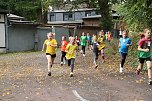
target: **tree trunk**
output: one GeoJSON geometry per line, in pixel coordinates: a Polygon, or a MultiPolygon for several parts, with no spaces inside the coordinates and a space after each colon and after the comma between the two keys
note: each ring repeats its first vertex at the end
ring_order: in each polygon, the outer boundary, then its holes
{"type": "Polygon", "coordinates": [[[101,25],[101,28],[104,30],[110,30],[111,28],[112,22],[112,18],[110,12],[110,7],[108,3],[109,3],[109,0],[98,0],[99,8],[99,12],[101,15],[101,20],[100,18],[101,23],[100,21],[101,25]]]}
{"type": "Polygon", "coordinates": [[[47,20],[48,22],[47,17],[47,11],[44,11],[43,18],[43,24],[47,24],[47,20]]]}

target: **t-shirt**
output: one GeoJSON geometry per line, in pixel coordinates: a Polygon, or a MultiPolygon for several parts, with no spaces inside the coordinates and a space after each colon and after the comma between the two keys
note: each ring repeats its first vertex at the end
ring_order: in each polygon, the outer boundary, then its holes
{"type": "Polygon", "coordinates": [[[92,36],[91,40],[92,39],[91,43],[92,42],[93,45],[95,36],[92,36]]]}
{"type": "Polygon", "coordinates": [[[98,49],[100,52],[104,47],[105,49],[105,40],[103,36],[102,37],[98,37],[97,41],[98,41],[99,44],[98,49]]]}
{"type": "Polygon", "coordinates": [[[105,48],[106,44],[105,46],[105,42],[101,43],[100,43],[98,47],[99,52],[100,51],[105,48]]]}
{"type": "Polygon", "coordinates": [[[47,47],[46,48],[46,53],[52,54],[56,54],[55,48],[56,50],[56,48],[50,45],[57,45],[57,41],[55,39],[49,40],[48,39],[44,41],[44,43],[47,47]]]}
{"type": "Polygon", "coordinates": [[[101,41],[101,37],[98,37],[97,40],[97,42],[100,42],[101,41]]]}
{"type": "Polygon", "coordinates": [[[142,58],[146,58],[151,57],[151,45],[152,47],[151,43],[152,45],[152,39],[147,39],[143,38],[139,40],[138,45],[139,46],[143,49],[147,49],[147,47],[150,51],[148,52],[140,51],[138,54],[139,57],[142,58]]]}
{"type": "Polygon", "coordinates": [[[106,40],[108,39],[108,34],[105,34],[106,40]]]}
{"type": "Polygon", "coordinates": [[[81,39],[81,46],[86,46],[87,44],[87,36],[81,36],[80,41],[81,39]]]}
{"type": "Polygon", "coordinates": [[[69,59],[77,57],[76,56],[76,51],[78,46],[76,44],[72,45],[73,44],[68,44],[66,48],[66,52],[67,52],[65,57],[67,58],[65,59],[69,59]]]}
{"type": "Polygon", "coordinates": [[[120,45],[119,52],[126,53],[128,53],[128,48],[127,44],[132,44],[131,39],[127,37],[125,39],[121,38],[119,39],[120,45]]]}
{"type": "Polygon", "coordinates": [[[110,34],[108,34],[108,40],[111,40],[112,39],[112,35],[110,34]]]}
{"type": "Polygon", "coordinates": [[[68,44],[68,42],[66,41],[62,41],[61,44],[61,51],[64,51],[65,53],[66,47],[68,44]]]}
{"type": "Polygon", "coordinates": [[[78,43],[79,45],[80,40],[78,37],[76,40],[77,45],[78,43]]]}
{"type": "Polygon", "coordinates": [[[105,39],[103,35],[102,37],[98,37],[97,42],[100,43],[104,43],[105,41],[105,39]]]}
{"type": "Polygon", "coordinates": [[[87,41],[91,42],[89,41],[91,41],[91,36],[87,36],[87,41]]]}
{"type": "Polygon", "coordinates": [[[93,52],[98,52],[98,46],[99,46],[98,42],[94,42],[93,45],[93,52]]]}

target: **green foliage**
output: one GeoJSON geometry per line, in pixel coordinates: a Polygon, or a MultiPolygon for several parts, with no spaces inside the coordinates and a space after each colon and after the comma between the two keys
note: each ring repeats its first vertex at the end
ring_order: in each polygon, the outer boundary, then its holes
{"type": "Polygon", "coordinates": [[[97,8],[102,16],[101,23],[101,27],[104,29],[110,29],[112,24],[111,10],[112,5],[115,4],[115,7],[114,7],[120,14],[123,18],[127,26],[127,29],[129,29],[133,31],[139,31],[144,28],[148,27],[152,29],[152,0],[71,0],[73,1],[67,0],[65,3],[64,0],[0,0],[0,8],[3,9],[10,10],[15,14],[22,16],[23,16],[29,20],[41,22],[44,20],[44,16],[46,16],[49,5],[50,5],[54,7],[58,7],[59,8],[60,6],[65,7],[67,7],[68,4],[70,4],[70,8],[68,8],[69,10],[72,9],[76,9],[78,8],[83,4],[87,5],[88,8],[97,8]]]}
{"type": "Polygon", "coordinates": [[[43,13],[44,12],[48,10],[49,2],[51,0],[6,0],[8,1],[4,0],[1,0],[0,3],[0,8],[3,9],[9,10],[13,13],[18,15],[23,16],[29,20],[41,22],[42,21],[42,17],[43,13]],[[43,11],[42,9],[43,7],[43,11]]]}
{"type": "Polygon", "coordinates": [[[127,29],[134,31],[140,31],[147,27],[150,28],[152,28],[152,2],[151,0],[128,0],[122,4],[117,4],[116,3],[115,8],[121,15],[122,17],[123,15],[123,18],[127,26],[127,29]]]}

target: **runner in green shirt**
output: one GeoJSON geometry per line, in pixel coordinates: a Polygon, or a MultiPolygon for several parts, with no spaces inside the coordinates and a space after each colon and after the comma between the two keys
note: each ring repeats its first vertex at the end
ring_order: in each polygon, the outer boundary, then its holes
{"type": "Polygon", "coordinates": [[[83,56],[85,56],[85,48],[87,44],[87,35],[86,37],[84,32],[83,32],[81,37],[80,38],[82,48],[81,53],[83,53],[83,56]]]}
{"type": "Polygon", "coordinates": [[[149,81],[148,82],[149,85],[152,85],[152,73],[151,68],[152,70],[151,58],[152,54],[151,53],[152,40],[151,35],[151,30],[147,29],[145,29],[144,32],[144,37],[143,37],[139,40],[138,45],[139,55],[138,53],[139,59],[139,63],[138,67],[136,71],[136,73],[138,76],[140,72],[143,67],[144,63],[144,61],[146,61],[148,72],[149,81]]]}

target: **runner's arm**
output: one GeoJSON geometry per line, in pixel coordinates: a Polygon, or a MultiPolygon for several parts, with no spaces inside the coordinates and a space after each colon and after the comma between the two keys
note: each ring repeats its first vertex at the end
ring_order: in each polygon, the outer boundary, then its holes
{"type": "Polygon", "coordinates": [[[148,47],[147,49],[143,49],[142,46],[144,43],[143,39],[142,41],[141,39],[138,44],[138,49],[136,50],[140,51],[147,52],[149,51],[148,47]]]}
{"type": "Polygon", "coordinates": [[[128,46],[132,46],[132,43],[130,39],[129,40],[129,41],[127,45],[128,46]]]}
{"type": "Polygon", "coordinates": [[[42,51],[43,53],[46,49],[46,44],[43,44],[42,51]]]}
{"type": "Polygon", "coordinates": [[[120,43],[119,41],[118,48],[120,48],[120,43]]]}
{"type": "Polygon", "coordinates": [[[142,49],[141,46],[138,46],[138,50],[141,51],[148,52],[150,50],[148,49],[142,49]]]}
{"type": "Polygon", "coordinates": [[[57,44],[53,44],[50,46],[54,47],[57,47],[57,44]]]}

